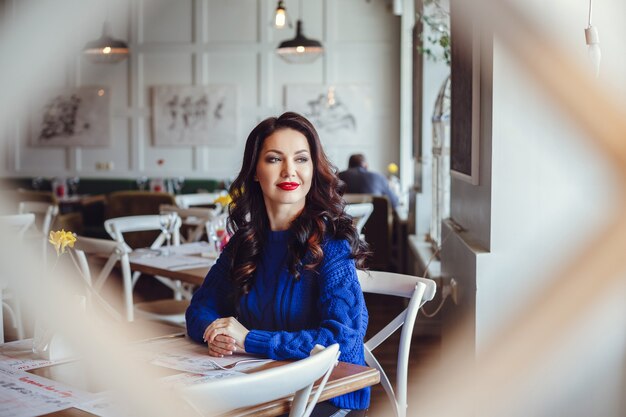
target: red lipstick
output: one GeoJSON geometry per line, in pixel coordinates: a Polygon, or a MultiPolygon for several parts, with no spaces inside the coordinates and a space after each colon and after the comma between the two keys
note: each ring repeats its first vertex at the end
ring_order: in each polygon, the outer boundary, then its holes
{"type": "Polygon", "coordinates": [[[284,182],[277,184],[278,187],[286,191],[290,191],[294,190],[298,188],[300,184],[299,184],[295,182],[284,182]]]}

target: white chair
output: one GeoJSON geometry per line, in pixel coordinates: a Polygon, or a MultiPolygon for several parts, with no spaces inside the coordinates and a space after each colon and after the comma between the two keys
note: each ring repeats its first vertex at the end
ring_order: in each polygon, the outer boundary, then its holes
{"type": "Polygon", "coordinates": [[[407,409],[407,381],[409,354],[411,345],[411,339],[416,317],[421,306],[434,298],[436,290],[436,283],[432,280],[415,276],[379,271],[364,271],[358,270],[358,277],[363,293],[381,294],[400,297],[409,299],[408,306],[395,318],[376,334],[364,343],[365,359],[367,364],[380,372],[381,383],[391,402],[396,416],[405,417],[407,409]],[[400,327],[402,327],[399,345],[395,391],[382,367],[372,352],[400,327]]]}
{"type": "MultiPolygon", "coordinates": [[[[24,330],[19,299],[15,295],[9,287],[9,284],[5,278],[0,275],[0,298],[1,302],[0,311],[0,343],[4,343],[3,312],[6,309],[11,319],[13,327],[16,329],[18,339],[24,339],[24,330]]],[[[0,216],[0,221],[3,231],[16,233],[17,241],[21,242],[27,230],[34,228],[35,220],[35,214],[31,213],[0,216]]]]}
{"type": "Polygon", "coordinates": [[[338,359],[340,353],[338,344],[334,344],[326,348],[314,349],[309,357],[281,366],[248,374],[213,380],[209,382],[190,386],[179,390],[190,405],[203,415],[215,415],[239,408],[260,404],[288,396],[295,393],[290,410],[289,417],[309,417],[338,359]],[[316,381],[319,377],[323,377],[321,381],[307,407],[308,400],[316,381]]]}
{"type": "MultiPolygon", "coordinates": [[[[215,204],[216,199],[222,195],[219,193],[196,193],[194,194],[183,194],[175,196],[176,203],[179,207],[184,208],[188,208],[192,206],[211,205],[215,204]]],[[[217,209],[221,209],[221,207],[218,203],[216,206],[217,209]]]]}
{"type": "Polygon", "coordinates": [[[23,213],[25,214],[5,215],[0,216],[0,220],[1,224],[12,231],[17,233],[17,237],[20,242],[23,239],[25,232],[34,226],[36,218],[35,214],[31,213],[23,213]]]}
{"type": "Polygon", "coordinates": [[[109,278],[114,267],[119,263],[123,279],[123,295],[127,321],[134,321],[131,277],[131,273],[129,261],[129,254],[132,250],[124,243],[115,241],[78,236],[73,248],[69,248],[70,255],[75,265],[83,278],[88,289],[87,294],[88,301],[95,297],[99,305],[116,320],[121,320],[121,315],[107,302],[99,295],[105,281],[109,278]],[[89,265],[88,257],[97,256],[101,258],[104,255],[108,256],[105,263],[101,268],[95,280],[89,265]]]}
{"type": "Polygon", "coordinates": [[[184,225],[190,226],[186,237],[181,236],[181,241],[188,242],[195,242],[200,241],[205,231],[208,237],[209,235],[211,222],[215,220],[219,214],[220,210],[218,209],[204,208],[183,208],[171,205],[160,205],[159,210],[160,214],[175,213],[181,218],[183,226],[184,225]]]}
{"type": "Polygon", "coordinates": [[[27,213],[31,213],[35,214],[39,225],[40,231],[47,238],[49,232],[56,216],[57,216],[59,210],[57,205],[52,204],[45,202],[23,201],[18,204],[18,213],[22,214],[27,213]]]}
{"type": "Polygon", "coordinates": [[[42,253],[44,266],[47,264],[48,246],[48,236],[55,219],[58,214],[59,210],[58,206],[47,202],[31,201],[20,201],[18,207],[18,214],[32,213],[36,216],[35,227],[31,228],[35,235],[42,240],[42,253]]]}
{"type": "MultiPolygon", "coordinates": [[[[180,234],[181,218],[175,213],[163,215],[149,215],[118,217],[106,220],[104,224],[105,230],[115,241],[125,244],[124,233],[142,231],[160,230],[161,232],[150,246],[151,250],[161,248],[166,239],[167,233],[171,233],[173,245],[177,247],[180,243],[180,234]]],[[[180,281],[174,281],[164,277],[155,276],[155,278],[172,290],[174,294],[174,300],[163,300],[134,304],[134,313],[145,318],[173,323],[182,326],[185,322],[184,314],[191,298],[191,290],[183,286],[180,281]]],[[[134,272],[130,281],[130,292],[134,288],[141,274],[139,271],[134,272]]]]}
{"type": "Polygon", "coordinates": [[[374,205],[371,203],[358,203],[354,204],[346,204],[345,208],[345,212],[352,217],[356,228],[359,235],[362,235],[362,230],[367,221],[372,213],[374,209],[374,205]]]}

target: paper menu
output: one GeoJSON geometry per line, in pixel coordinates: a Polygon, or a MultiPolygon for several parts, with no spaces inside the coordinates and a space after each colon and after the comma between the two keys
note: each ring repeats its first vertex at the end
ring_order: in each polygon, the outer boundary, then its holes
{"type": "Polygon", "coordinates": [[[237,365],[235,370],[239,371],[258,366],[271,360],[253,355],[243,354],[236,354],[221,358],[209,356],[206,346],[194,343],[185,338],[168,338],[150,341],[135,345],[136,353],[142,359],[155,365],[192,373],[201,374],[209,374],[220,370],[220,366],[224,367],[242,361],[246,361],[241,365],[237,365]]]}
{"type": "Polygon", "coordinates": [[[22,417],[35,416],[69,408],[83,402],[92,401],[92,394],[86,393],[55,381],[22,371],[13,369],[0,363],[0,414],[4,417],[22,417]]]}

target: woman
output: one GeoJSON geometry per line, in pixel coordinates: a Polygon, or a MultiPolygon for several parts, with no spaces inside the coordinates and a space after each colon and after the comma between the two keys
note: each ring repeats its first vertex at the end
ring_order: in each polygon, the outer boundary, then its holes
{"type": "MultiPolygon", "coordinates": [[[[311,123],[300,115],[288,112],[277,118],[268,118],[255,127],[247,139],[241,171],[230,187],[233,201],[230,205],[229,229],[234,235],[192,299],[186,314],[188,334],[195,341],[207,344],[210,356],[228,355],[236,351],[262,355],[276,360],[305,358],[316,344],[327,346],[339,342],[341,353],[340,360],[364,365],[363,343],[368,317],[355,266],[362,267],[366,254],[365,244],[360,240],[350,218],[345,214],[339,181],[321,146],[318,135],[311,123]]],[[[316,407],[313,416],[330,416],[340,409],[352,410],[350,416],[363,416],[369,404],[369,388],[334,398],[316,407]]]]}

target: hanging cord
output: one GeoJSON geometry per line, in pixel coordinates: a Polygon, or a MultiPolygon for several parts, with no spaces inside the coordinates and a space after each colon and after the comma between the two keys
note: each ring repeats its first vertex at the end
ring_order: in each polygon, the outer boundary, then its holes
{"type": "MultiPolygon", "coordinates": [[[[424,305],[420,308],[424,317],[431,318],[438,314],[450,294],[450,291],[444,291],[444,287],[443,285],[441,291],[442,295],[442,299],[437,307],[432,313],[429,313],[424,309],[424,305]]],[[[433,253],[427,263],[423,273],[424,277],[427,277],[429,267],[431,263],[440,252],[444,244],[447,240],[454,232],[450,232],[443,240],[439,246],[433,253]]]]}
{"type": "Polygon", "coordinates": [[[592,15],[592,0],[589,0],[589,4],[588,21],[588,27],[591,27],[592,15]]]}

